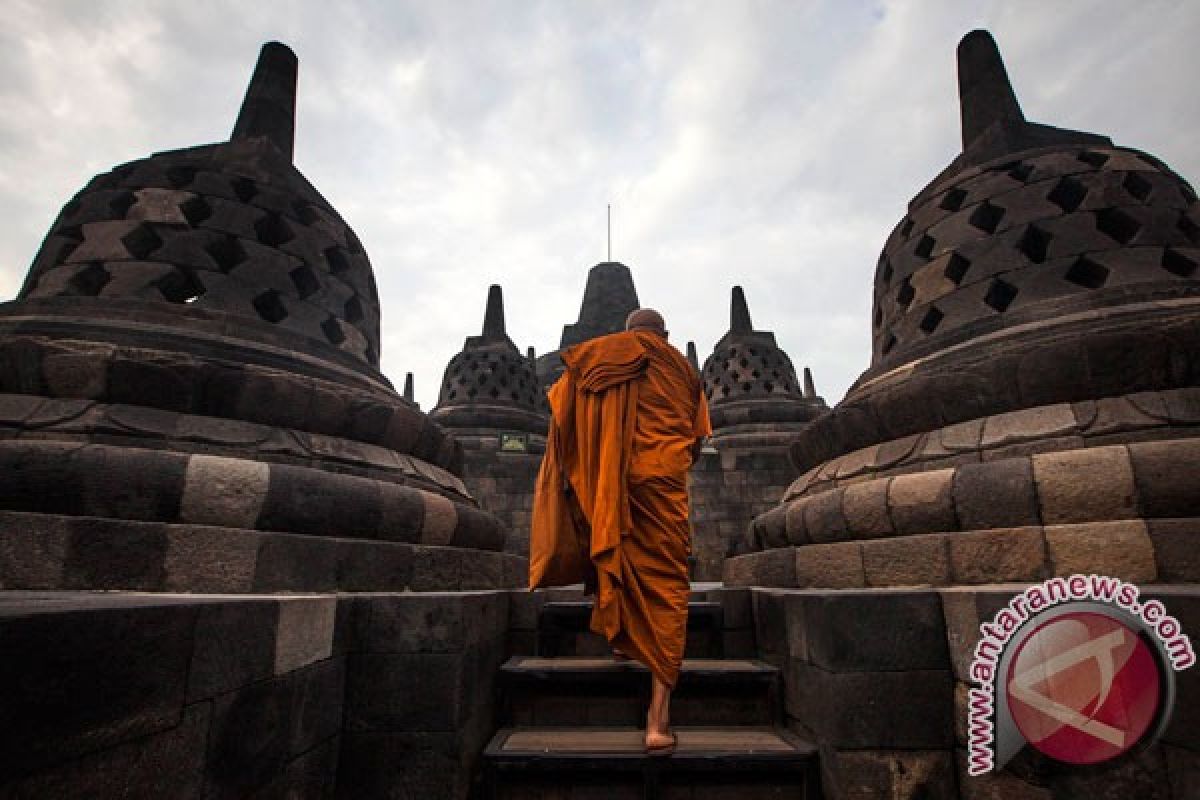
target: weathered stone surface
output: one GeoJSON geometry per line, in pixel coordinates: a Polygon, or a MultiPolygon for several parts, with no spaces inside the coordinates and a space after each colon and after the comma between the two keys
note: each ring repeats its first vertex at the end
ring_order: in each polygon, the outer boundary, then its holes
{"type": "Polygon", "coordinates": [[[231,530],[208,526],[172,525],[166,528],[166,543],[163,590],[189,592],[246,593],[253,591],[260,537],[256,532],[231,530]]]}
{"type": "Polygon", "coordinates": [[[998,583],[1039,580],[1045,576],[1046,550],[1042,529],[1038,527],[1023,527],[959,533],[948,537],[951,572],[953,581],[970,584],[998,583]]]}
{"type": "Polygon", "coordinates": [[[858,542],[845,542],[841,543],[817,544],[796,548],[794,561],[795,585],[801,588],[857,588],[865,585],[862,548],[858,542]]]}
{"type": "Polygon", "coordinates": [[[954,478],[954,503],[959,524],[963,530],[1018,527],[1040,524],[1040,520],[1031,465],[1028,459],[1018,458],[958,466],[954,478]]]}
{"type": "Polygon", "coordinates": [[[1130,444],[1129,449],[1142,514],[1149,517],[1185,517],[1200,516],[1200,440],[1185,439],[1130,444]]]}
{"type": "Polygon", "coordinates": [[[277,626],[279,618],[279,604],[273,600],[264,599],[206,605],[200,608],[196,620],[193,651],[187,683],[187,699],[189,703],[215,696],[270,677],[274,674],[277,626]]]}
{"type": "Polygon", "coordinates": [[[339,764],[339,796],[370,798],[395,798],[399,800],[454,800],[466,793],[467,781],[459,762],[460,743],[452,733],[414,732],[362,733],[348,732],[344,734],[342,755],[339,764]]]}
{"type": "Polygon", "coordinates": [[[4,613],[0,620],[6,658],[0,660],[0,677],[5,687],[6,724],[0,728],[0,741],[8,762],[23,771],[32,771],[177,726],[183,706],[196,609],[187,605],[91,608],[85,598],[54,613],[4,613]]]}
{"type": "Polygon", "coordinates": [[[180,519],[186,522],[236,528],[254,529],[268,489],[269,466],[262,462],[205,455],[193,455],[188,459],[184,490],[180,510],[180,519]]]}
{"type": "Polygon", "coordinates": [[[449,545],[457,523],[455,506],[451,501],[440,495],[430,492],[423,492],[424,513],[421,534],[421,543],[429,545],[449,545]]]}
{"type": "Polygon", "coordinates": [[[341,591],[399,591],[411,585],[414,556],[411,545],[387,542],[341,540],[337,543],[338,553],[337,586],[341,591]]]}
{"type": "Polygon", "coordinates": [[[420,545],[415,547],[411,589],[415,591],[451,591],[461,589],[464,569],[463,552],[455,548],[420,545]]]}
{"type": "Polygon", "coordinates": [[[796,585],[796,562],[795,553],[798,548],[789,547],[748,554],[725,560],[725,583],[729,586],[791,587],[796,585]]]}
{"type": "Polygon", "coordinates": [[[0,589],[51,589],[62,587],[64,566],[67,556],[71,528],[69,518],[0,511],[0,589]]]}
{"type": "Polygon", "coordinates": [[[254,592],[298,591],[313,592],[334,590],[336,586],[338,564],[337,543],[318,537],[281,534],[264,534],[260,536],[254,576],[254,592]]]}
{"type": "Polygon", "coordinates": [[[951,752],[944,750],[852,750],[830,751],[829,765],[823,770],[826,781],[832,784],[827,791],[841,800],[957,800],[953,757],[951,752]]]}
{"type": "Polygon", "coordinates": [[[1005,413],[989,417],[985,422],[980,447],[987,449],[1042,438],[1061,436],[1075,432],[1076,420],[1070,405],[1064,403],[1005,413]]]}
{"type": "Polygon", "coordinates": [[[344,725],[347,731],[455,731],[465,720],[469,711],[464,682],[466,671],[463,654],[360,654],[350,656],[344,725]]]}
{"type": "Polygon", "coordinates": [[[1055,575],[1087,574],[1094,573],[1117,577],[1130,582],[1152,582],[1157,576],[1153,546],[1144,521],[1138,520],[1118,521],[1046,526],[1045,535],[1051,565],[1055,575]]]}
{"type": "Polygon", "coordinates": [[[184,709],[179,724],[170,729],[58,764],[36,773],[5,784],[1,790],[7,798],[57,798],[162,797],[195,798],[202,796],[204,763],[210,715],[208,704],[195,704],[184,709]]]}
{"type": "Polygon", "coordinates": [[[892,479],[888,489],[888,503],[892,522],[899,533],[927,533],[952,530],[956,527],[953,497],[953,469],[943,469],[898,476],[892,479]]]}
{"type": "MultiPolygon", "coordinates": [[[[803,606],[808,662],[831,672],[887,670],[949,669],[950,665],[942,607],[938,593],[929,591],[871,591],[867,592],[836,592],[816,596],[803,606]]],[[[792,614],[802,609],[789,607],[789,630],[793,623],[792,614]]]]}
{"type": "Polygon", "coordinates": [[[1127,449],[1121,445],[1033,455],[1032,463],[1043,520],[1047,525],[1095,520],[1125,519],[1138,516],[1133,475],[1127,449]]]}
{"type": "Polygon", "coordinates": [[[950,581],[950,567],[948,555],[947,536],[932,534],[917,536],[906,536],[890,539],[866,541],[861,544],[866,586],[944,585],[950,581]]]}
{"type": "Polygon", "coordinates": [[[794,660],[789,665],[789,674],[785,682],[790,688],[787,705],[788,715],[816,733],[823,743],[836,748],[869,749],[948,749],[953,746],[953,680],[949,670],[921,670],[854,672],[831,672],[794,660]],[[918,707],[922,713],[911,713],[918,707]]]}
{"type": "Polygon", "coordinates": [[[71,533],[64,566],[63,588],[92,589],[158,590],[165,582],[166,525],[84,517],[70,521],[71,533]]]}
{"type": "Polygon", "coordinates": [[[842,497],[843,513],[849,532],[856,538],[874,538],[893,534],[893,528],[888,508],[888,497],[889,485],[892,479],[880,479],[846,486],[842,497]]]}
{"type": "Polygon", "coordinates": [[[805,527],[809,537],[813,542],[822,543],[842,540],[846,538],[847,526],[842,507],[843,489],[831,489],[801,500],[805,506],[805,527]]]}
{"type": "Polygon", "coordinates": [[[1200,520],[1191,519],[1175,520],[1162,520],[1152,519],[1147,521],[1149,537],[1153,546],[1159,581],[1166,583],[1186,582],[1191,583],[1200,582],[1200,520]]]}
{"type": "Polygon", "coordinates": [[[332,597],[298,597],[279,600],[278,621],[274,639],[275,645],[274,671],[277,676],[330,657],[332,653],[337,600],[332,597]]]}

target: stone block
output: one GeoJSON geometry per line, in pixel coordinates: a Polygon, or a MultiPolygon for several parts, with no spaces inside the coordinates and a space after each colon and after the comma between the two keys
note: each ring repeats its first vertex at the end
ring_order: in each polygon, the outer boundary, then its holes
{"type": "Polygon", "coordinates": [[[1147,519],[1148,531],[1154,551],[1158,579],[1165,583],[1200,583],[1200,520],[1190,519],[1175,520],[1147,519]]]}
{"type": "Polygon", "coordinates": [[[941,596],[948,650],[955,677],[960,682],[970,681],[969,670],[973,655],[973,650],[979,639],[980,614],[976,602],[976,590],[959,587],[939,589],[937,593],[941,596]]]}
{"type": "Polygon", "coordinates": [[[779,506],[755,518],[752,523],[756,529],[763,549],[770,549],[787,547],[791,539],[787,529],[788,508],[779,506]]]}
{"type": "Polygon", "coordinates": [[[1040,521],[1031,464],[1028,459],[1017,458],[958,466],[955,472],[953,492],[955,509],[962,530],[978,530],[992,528],[1005,528],[1038,525],[1040,521]]]}
{"type": "Polygon", "coordinates": [[[82,484],[82,504],[87,515],[118,519],[173,522],[177,520],[183,490],[187,457],[181,454],[93,445],[88,445],[80,449],[72,458],[72,465],[76,472],[76,480],[82,484]]]}
{"type": "Polygon", "coordinates": [[[165,581],[166,526],[158,523],[143,523],[85,517],[71,520],[69,541],[63,570],[63,588],[160,591],[165,581]]]}
{"type": "MultiPolygon", "coordinates": [[[[472,641],[472,633],[478,639],[489,607],[496,604],[484,602],[485,595],[471,595],[432,593],[371,598],[369,635],[363,646],[370,652],[408,654],[462,652],[472,641]]],[[[502,635],[505,623],[498,617],[492,620],[493,637],[502,635]]],[[[497,616],[493,607],[491,616],[497,616]]]]}
{"type": "Polygon", "coordinates": [[[1046,574],[1046,549],[1042,530],[1039,526],[964,532],[948,536],[949,552],[952,579],[957,583],[978,584],[1041,580],[1046,574]]]}
{"type": "MultiPolygon", "coordinates": [[[[833,784],[823,788],[828,792],[827,797],[835,797],[839,800],[958,800],[953,753],[948,750],[844,750],[830,752],[829,764],[824,766],[824,783],[833,784]]],[[[823,752],[822,761],[827,760],[823,752]]]]}
{"type": "Polygon", "coordinates": [[[1093,573],[1117,577],[1130,582],[1153,582],[1157,576],[1154,552],[1145,521],[1140,520],[1122,520],[1118,521],[1046,526],[1045,535],[1053,575],[1089,574],[1093,573]]]}
{"type": "Polygon", "coordinates": [[[788,587],[795,586],[796,575],[795,548],[788,547],[748,554],[731,558],[725,560],[724,573],[726,585],[733,587],[788,587]]]}
{"type": "Polygon", "coordinates": [[[50,396],[98,399],[104,397],[106,392],[109,361],[114,349],[111,345],[72,342],[61,349],[48,351],[42,362],[42,376],[50,396]]]}
{"type": "Polygon", "coordinates": [[[1200,516],[1200,440],[1185,439],[1129,444],[1130,453],[1142,515],[1148,517],[1189,517],[1200,516]]]}
{"type": "Polygon", "coordinates": [[[13,512],[0,512],[0,589],[56,589],[62,587],[64,569],[70,537],[70,520],[66,518],[13,512]]]}
{"type": "Polygon", "coordinates": [[[339,540],[337,544],[338,552],[338,563],[337,586],[341,591],[401,591],[411,584],[414,555],[411,545],[389,542],[339,540]]]}
{"type": "Polygon", "coordinates": [[[987,449],[1043,438],[1063,436],[1076,432],[1076,419],[1070,404],[1060,403],[998,414],[990,417],[985,421],[980,447],[987,449]]]}
{"type": "Polygon", "coordinates": [[[288,677],[292,697],[291,701],[288,751],[291,756],[309,752],[321,742],[328,742],[338,735],[342,723],[346,675],[345,659],[339,658],[320,662],[292,673],[288,677]]]}
{"type": "Polygon", "coordinates": [[[210,798],[245,797],[280,774],[292,755],[290,751],[295,696],[291,676],[254,683],[213,700],[213,713],[206,768],[206,796],[210,798]]]}
{"type": "Polygon", "coordinates": [[[287,597],[279,599],[278,621],[274,639],[275,643],[274,674],[280,675],[330,657],[332,653],[337,602],[336,597],[287,597]]]}
{"type": "Polygon", "coordinates": [[[795,586],[802,588],[857,588],[865,585],[862,546],[856,542],[834,543],[808,545],[795,550],[794,568],[795,572],[795,586]]]}
{"type": "Polygon", "coordinates": [[[255,592],[292,591],[304,591],[309,592],[332,591],[336,589],[338,562],[337,542],[317,537],[270,533],[260,534],[253,584],[255,592]]]}
{"type": "Polygon", "coordinates": [[[1133,474],[1127,449],[1122,446],[1108,446],[1032,455],[1033,471],[1040,503],[1042,520],[1047,524],[1127,519],[1138,515],[1133,474]]]}
{"type": "Polygon", "coordinates": [[[347,677],[344,726],[346,731],[456,731],[467,718],[464,654],[366,654],[350,655],[347,677]]]}
{"type": "Polygon", "coordinates": [[[267,491],[258,516],[258,528],[268,530],[321,535],[372,538],[380,526],[379,483],[373,480],[283,464],[271,464],[267,491]]]}
{"type": "Polygon", "coordinates": [[[842,503],[843,514],[850,535],[855,538],[874,538],[891,535],[894,531],[888,508],[888,490],[892,479],[886,478],[854,484],[844,488],[842,503]]]}
{"type": "Polygon", "coordinates": [[[956,525],[953,497],[953,469],[943,469],[898,476],[892,479],[888,489],[888,502],[891,519],[896,531],[900,533],[927,533],[954,530],[956,525]]]}
{"type": "Polygon", "coordinates": [[[244,601],[204,605],[199,610],[196,620],[193,651],[188,679],[187,701],[191,703],[231,691],[251,683],[273,677],[276,645],[275,634],[279,616],[278,603],[268,599],[249,599],[244,601]]]}
{"type": "Polygon", "coordinates": [[[805,507],[805,527],[810,541],[821,543],[842,540],[846,538],[848,530],[842,509],[842,500],[843,490],[835,488],[808,497],[801,501],[805,507]]]}
{"type": "Polygon", "coordinates": [[[241,531],[205,526],[171,525],[166,528],[166,552],[164,562],[164,590],[173,592],[248,593],[253,589],[260,535],[253,531],[241,531]]]}
{"type": "Polygon", "coordinates": [[[873,672],[830,672],[809,664],[791,661],[786,678],[788,715],[812,731],[822,743],[840,749],[948,749],[953,747],[954,732],[953,678],[948,670],[879,671],[873,672]]]}
{"type": "Polygon", "coordinates": [[[0,662],[0,678],[5,688],[5,724],[0,727],[0,740],[6,763],[30,772],[177,726],[184,703],[196,608],[190,604],[129,606],[100,596],[84,596],[41,613],[6,612],[0,619],[5,656],[0,662]]]}
{"type": "Polygon", "coordinates": [[[13,798],[197,798],[202,796],[205,750],[210,718],[209,704],[201,703],[184,708],[179,724],[167,730],[75,759],[58,763],[48,769],[4,783],[0,788],[0,795],[13,798]]]}
{"type": "Polygon", "coordinates": [[[1051,789],[1031,783],[1009,769],[1001,772],[992,772],[979,776],[970,776],[967,772],[966,750],[958,750],[956,754],[959,774],[959,782],[962,800],[1053,800],[1056,796],[1051,789]]]}
{"type": "Polygon", "coordinates": [[[455,548],[420,545],[414,547],[414,555],[413,570],[410,588],[414,592],[435,591],[458,591],[463,584],[463,551],[455,548]]]}
{"type": "Polygon", "coordinates": [[[835,592],[814,596],[807,606],[807,649],[809,662],[830,672],[950,669],[943,612],[939,595],[932,591],[887,591],[873,590],[866,592],[835,592]]]}
{"type": "Polygon", "coordinates": [[[789,647],[786,606],[788,593],[780,591],[756,590],[751,595],[754,613],[755,636],[761,658],[778,666],[786,663],[789,647]]]}
{"type": "Polygon", "coordinates": [[[460,761],[460,744],[457,737],[450,733],[430,732],[408,732],[364,733],[348,732],[344,734],[338,773],[338,797],[379,800],[457,800],[466,795],[468,785],[460,761]]]}
{"type": "Polygon", "coordinates": [[[919,536],[907,536],[890,539],[868,541],[861,544],[866,586],[944,585],[950,582],[950,569],[948,551],[947,536],[939,533],[919,536]]]}
{"type": "Polygon", "coordinates": [[[457,523],[456,505],[444,496],[431,492],[422,492],[422,501],[424,505],[423,521],[420,540],[422,544],[433,545],[450,545],[457,523]]]}
{"type": "Polygon", "coordinates": [[[185,522],[236,528],[254,529],[268,489],[269,468],[266,463],[241,459],[207,455],[193,455],[188,458],[183,496],[180,508],[180,519],[185,522]]]}
{"type": "Polygon", "coordinates": [[[394,542],[419,542],[421,538],[421,526],[425,518],[425,492],[405,486],[398,486],[393,483],[379,483],[379,538],[394,542]]]}

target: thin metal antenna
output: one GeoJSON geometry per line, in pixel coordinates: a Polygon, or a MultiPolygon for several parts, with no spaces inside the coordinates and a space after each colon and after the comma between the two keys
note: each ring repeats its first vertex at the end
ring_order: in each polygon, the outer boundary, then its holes
{"type": "Polygon", "coordinates": [[[607,261],[611,263],[612,260],[611,255],[612,254],[611,247],[611,204],[607,204],[607,261]]]}

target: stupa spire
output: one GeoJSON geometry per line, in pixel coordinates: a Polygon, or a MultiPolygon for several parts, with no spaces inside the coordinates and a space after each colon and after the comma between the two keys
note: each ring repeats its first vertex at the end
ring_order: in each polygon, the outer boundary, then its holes
{"type": "Polygon", "coordinates": [[[732,290],[730,320],[730,332],[752,332],[753,328],[742,286],[734,286],[732,290]]]}
{"type": "Polygon", "coordinates": [[[689,362],[698,373],[700,369],[697,350],[697,349],[694,341],[688,341],[686,348],[686,355],[689,362]]]}
{"type": "Polygon", "coordinates": [[[817,398],[817,395],[811,371],[807,366],[803,370],[803,380],[804,384],[803,395],[806,399],[813,399],[817,398]]]}
{"type": "Polygon", "coordinates": [[[493,284],[489,288],[482,335],[485,339],[497,339],[507,337],[506,331],[502,290],[501,286],[493,284]]]}
{"type": "Polygon", "coordinates": [[[274,144],[292,161],[294,150],[295,112],[298,61],[292,50],[282,43],[272,41],[263,45],[231,136],[231,141],[253,138],[266,138],[274,144]]]}
{"type": "Polygon", "coordinates": [[[1026,122],[994,38],[986,30],[974,30],[962,38],[957,49],[958,74],[963,150],[968,150],[972,144],[994,124],[1021,124],[1026,122]]]}

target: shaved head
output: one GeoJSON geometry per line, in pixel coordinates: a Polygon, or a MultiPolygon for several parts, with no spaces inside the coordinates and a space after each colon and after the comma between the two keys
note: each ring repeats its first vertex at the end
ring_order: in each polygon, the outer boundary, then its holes
{"type": "Polygon", "coordinates": [[[661,314],[653,309],[645,308],[639,308],[628,315],[625,326],[626,330],[648,330],[659,334],[665,337],[667,333],[664,320],[661,314]]]}

